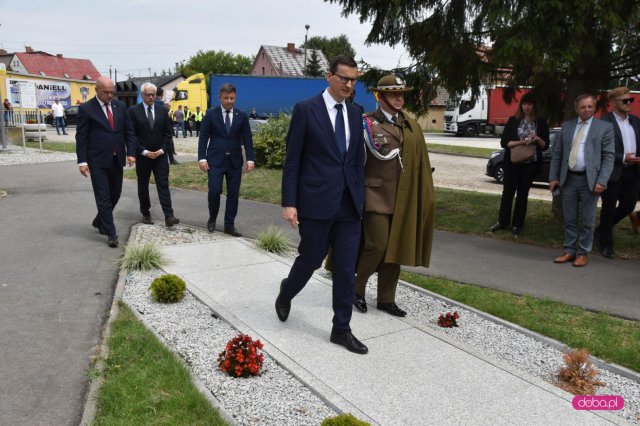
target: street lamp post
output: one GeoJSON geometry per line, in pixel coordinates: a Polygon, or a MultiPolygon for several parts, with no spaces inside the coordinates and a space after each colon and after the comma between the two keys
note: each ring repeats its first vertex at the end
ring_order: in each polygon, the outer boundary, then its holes
{"type": "Polygon", "coordinates": [[[310,27],[310,25],[306,24],[305,27],[306,31],[305,36],[305,54],[304,65],[306,71],[307,59],[307,49],[308,51],[307,41],[308,31],[310,27]]]}

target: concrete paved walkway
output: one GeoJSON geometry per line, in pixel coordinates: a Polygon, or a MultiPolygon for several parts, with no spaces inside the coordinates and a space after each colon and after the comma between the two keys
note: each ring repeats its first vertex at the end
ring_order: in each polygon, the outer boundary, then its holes
{"type": "Polygon", "coordinates": [[[315,275],[304,290],[293,300],[290,318],[284,324],[276,318],[274,303],[281,279],[287,275],[291,261],[257,250],[248,242],[241,239],[224,239],[215,242],[164,247],[165,252],[173,262],[166,270],[184,277],[191,292],[239,330],[263,341],[269,354],[333,405],[373,424],[396,425],[452,424],[533,425],[571,424],[594,425],[622,423],[621,419],[604,412],[575,411],[571,403],[572,396],[539,379],[487,358],[462,345],[407,318],[399,319],[373,309],[366,315],[354,315],[352,321],[353,333],[369,347],[369,355],[357,355],[329,342],[332,315],[331,304],[331,282],[315,275]]]}

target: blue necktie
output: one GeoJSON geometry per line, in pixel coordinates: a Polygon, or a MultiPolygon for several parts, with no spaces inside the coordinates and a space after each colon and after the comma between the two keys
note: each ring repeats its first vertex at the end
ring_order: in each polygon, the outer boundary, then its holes
{"type": "Polygon", "coordinates": [[[335,135],[337,144],[342,158],[344,158],[346,151],[346,137],[344,117],[342,111],[343,105],[339,103],[335,105],[337,112],[335,123],[335,135]]]}
{"type": "Polygon", "coordinates": [[[227,133],[229,133],[230,132],[231,124],[230,118],[229,113],[230,115],[230,110],[225,110],[226,115],[224,120],[225,126],[227,133]]]}

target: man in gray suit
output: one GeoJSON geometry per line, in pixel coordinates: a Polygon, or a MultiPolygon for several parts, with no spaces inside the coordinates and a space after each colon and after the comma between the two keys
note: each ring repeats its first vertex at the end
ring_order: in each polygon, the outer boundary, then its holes
{"type": "Polygon", "coordinates": [[[595,96],[588,94],[577,96],[575,103],[575,107],[578,118],[563,123],[561,133],[553,148],[549,177],[550,191],[555,191],[558,186],[562,189],[562,200],[565,238],[563,254],[554,259],[554,263],[566,263],[572,261],[573,266],[580,267],[587,265],[587,255],[592,251],[594,225],[598,198],[605,189],[613,168],[615,151],[613,129],[612,124],[592,117],[596,106],[595,96]]]}

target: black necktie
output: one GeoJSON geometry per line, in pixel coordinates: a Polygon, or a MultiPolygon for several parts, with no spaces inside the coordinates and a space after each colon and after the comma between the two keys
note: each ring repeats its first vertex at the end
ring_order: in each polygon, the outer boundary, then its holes
{"type": "Polygon", "coordinates": [[[224,121],[227,132],[228,134],[230,131],[231,125],[230,114],[230,110],[225,110],[226,115],[224,121]]]}
{"type": "Polygon", "coordinates": [[[147,115],[148,120],[150,128],[153,129],[154,124],[154,120],[152,111],[151,106],[148,106],[147,115]]]}
{"type": "Polygon", "coordinates": [[[337,112],[335,123],[335,134],[336,140],[341,156],[344,157],[346,152],[346,139],[345,124],[343,115],[342,111],[343,105],[339,103],[335,105],[337,112]]]}

